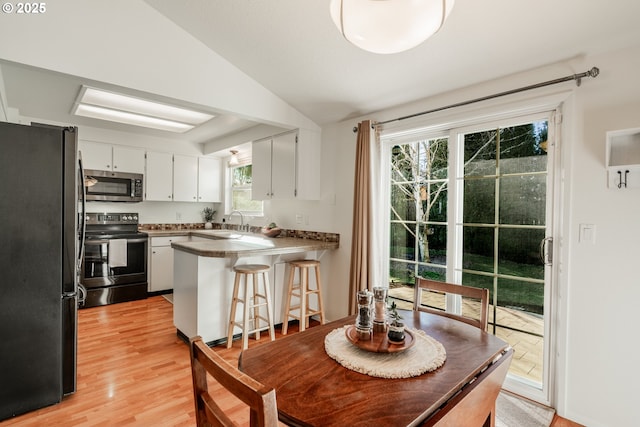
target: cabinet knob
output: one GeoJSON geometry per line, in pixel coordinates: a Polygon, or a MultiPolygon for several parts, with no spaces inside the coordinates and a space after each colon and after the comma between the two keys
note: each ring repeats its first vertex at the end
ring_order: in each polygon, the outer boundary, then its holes
{"type": "Polygon", "coordinates": [[[113,169],[117,169],[117,165],[115,165],[114,164],[113,169]]]}

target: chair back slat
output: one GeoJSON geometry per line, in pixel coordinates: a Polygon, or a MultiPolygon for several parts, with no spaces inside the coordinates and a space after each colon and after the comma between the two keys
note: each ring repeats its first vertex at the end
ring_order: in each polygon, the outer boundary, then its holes
{"type": "Polygon", "coordinates": [[[487,329],[488,321],[489,295],[488,289],[484,288],[478,288],[467,286],[435,281],[417,277],[414,289],[414,310],[434,313],[459,320],[477,327],[484,331],[487,329]],[[433,291],[441,293],[461,295],[462,297],[471,298],[478,300],[480,304],[479,311],[479,318],[467,317],[468,316],[454,314],[430,307],[421,304],[422,295],[423,291],[433,291]]]}
{"type": "Polygon", "coordinates": [[[250,426],[255,427],[274,427],[278,425],[278,416],[276,403],[275,390],[267,387],[240,371],[207,346],[199,336],[190,340],[191,363],[197,424],[199,427],[212,426],[228,427],[237,426],[228,416],[209,391],[207,377],[211,376],[223,387],[247,405],[250,411],[250,426]]]}

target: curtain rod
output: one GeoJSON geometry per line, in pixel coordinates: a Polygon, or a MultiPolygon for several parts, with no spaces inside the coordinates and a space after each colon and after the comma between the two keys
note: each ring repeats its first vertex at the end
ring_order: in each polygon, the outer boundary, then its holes
{"type": "MultiPolygon", "coordinates": [[[[587,77],[598,77],[600,70],[596,67],[594,67],[585,72],[547,81],[494,94],[457,103],[405,116],[377,123],[371,125],[372,128],[393,122],[400,121],[448,109],[467,105],[496,98],[521,92],[561,83],[568,81],[575,80],[577,86],[580,86],[582,78],[587,77]]],[[[357,132],[357,127],[353,127],[353,133],[357,132]]]]}

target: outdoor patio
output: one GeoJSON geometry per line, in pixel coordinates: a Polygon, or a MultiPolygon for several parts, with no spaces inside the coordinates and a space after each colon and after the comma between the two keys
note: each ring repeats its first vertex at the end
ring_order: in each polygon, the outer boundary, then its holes
{"type": "MultiPolygon", "coordinates": [[[[509,343],[514,349],[514,355],[510,369],[510,373],[517,375],[537,383],[541,383],[543,372],[543,338],[539,336],[498,327],[495,334],[509,343]]],[[[496,315],[498,324],[507,325],[512,328],[528,331],[543,336],[543,318],[520,311],[497,306],[496,315]]],[[[398,307],[402,309],[412,309],[412,303],[414,291],[413,287],[397,285],[389,288],[389,296],[397,300],[398,307]]],[[[444,307],[444,297],[432,294],[423,295],[423,304],[439,307],[444,307]]],[[[473,301],[463,300],[463,314],[478,317],[479,304],[473,301]]],[[[489,305],[489,332],[493,333],[494,305],[489,305]]]]}

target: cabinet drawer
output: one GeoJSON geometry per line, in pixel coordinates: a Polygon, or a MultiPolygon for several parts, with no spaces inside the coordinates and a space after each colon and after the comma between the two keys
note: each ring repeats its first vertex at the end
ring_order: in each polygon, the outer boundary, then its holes
{"type": "Polygon", "coordinates": [[[171,243],[189,241],[189,236],[164,236],[160,237],[151,237],[151,247],[170,246],[171,243]]]}

